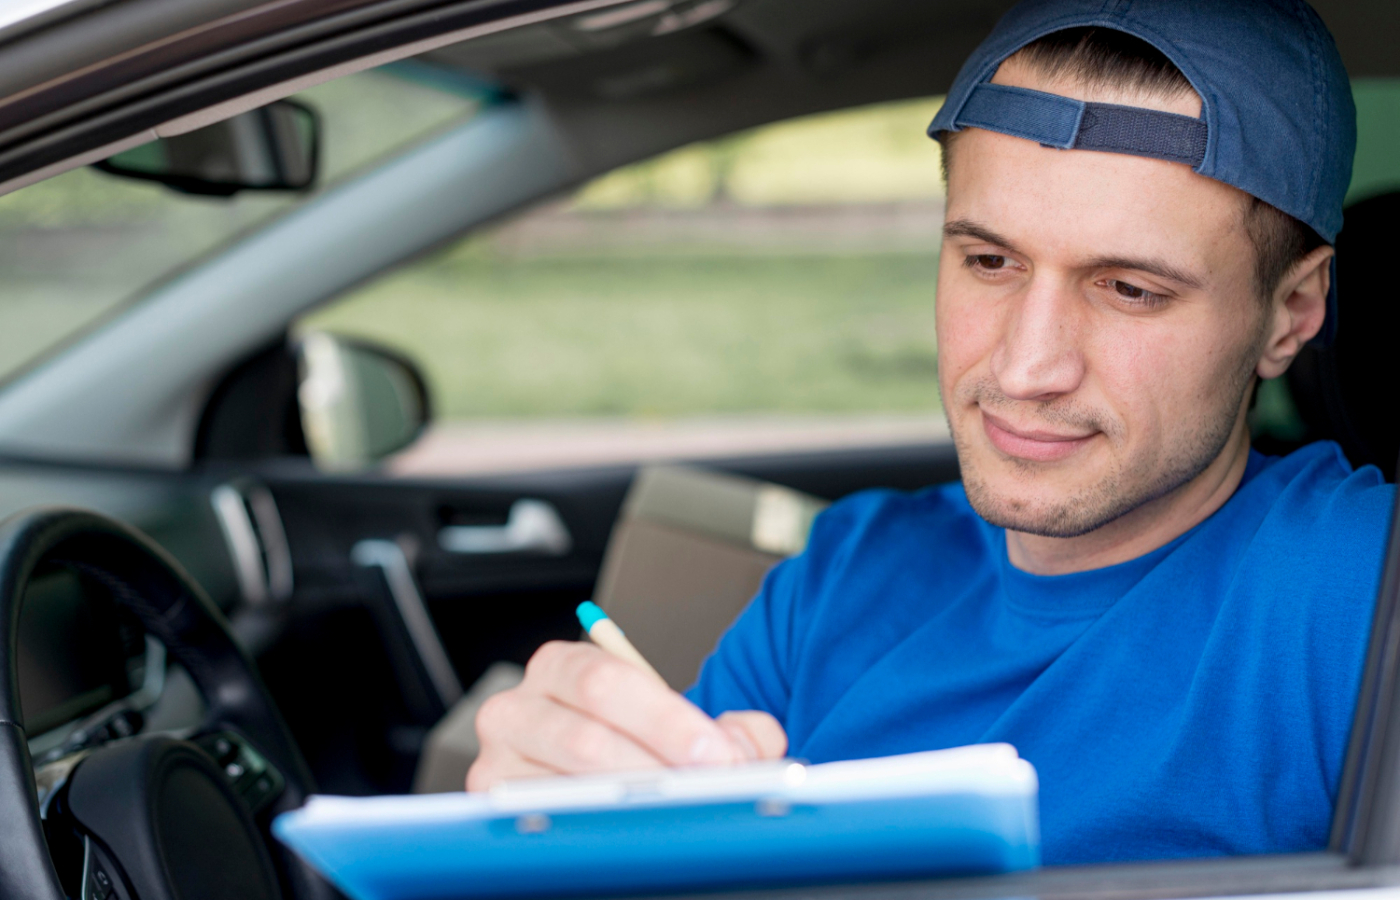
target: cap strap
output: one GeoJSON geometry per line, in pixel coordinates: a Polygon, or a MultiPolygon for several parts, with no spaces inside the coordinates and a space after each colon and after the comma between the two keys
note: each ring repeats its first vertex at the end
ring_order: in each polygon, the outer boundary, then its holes
{"type": "Polygon", "coordinates": [[[1156,158],[1198,167],[1204,159],[1208,135],[1207,125],[1202,119],[1145,108],[1081,101],[1063,96],[1016,87],[984,83],[974,88],[953,122],[958,127],[976,127],[1033,140],[1048,147],[1113,152],[1156,158]]]}

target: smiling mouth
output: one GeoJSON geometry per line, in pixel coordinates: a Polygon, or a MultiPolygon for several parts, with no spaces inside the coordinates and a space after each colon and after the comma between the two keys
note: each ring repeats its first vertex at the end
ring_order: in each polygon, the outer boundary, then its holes
{"type": "Polygon", "coordinates": [[[1072,456],[1089,443],[1098,432],[1086,434],[1062,434],[1036,429],[1018,429],[982,409],[982,422],[984,430],[992,444],[1005,455],[1021,459],[1040,462],[1053,462],[1072,456]]]}

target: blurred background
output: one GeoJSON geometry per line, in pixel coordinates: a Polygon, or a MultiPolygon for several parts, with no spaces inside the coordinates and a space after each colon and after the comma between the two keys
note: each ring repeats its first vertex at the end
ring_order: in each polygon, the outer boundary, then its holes
{"type": "Polygon", "coordinates": [[[943,204],[937,145],[923,135],[936,99],[869,108],[784,123],[693,146],[615,172],[570,195],[449,247],[337,301],[304,320],[301,326],[371,339],[397,348],[423,365],[436,399],[440,425],[393,465],[400,471],[529,467],[731,453],[941,435],[932,304],[943,204]]]}
{"type": "MultiPolygon", "coordinates": [[[[435,424],[421,440],[386,463],[391,474],[450,474],[927,441],[947,434],[937,393],[934,300],[943,199],[938,145],[923,134],[941,99],[927,98],[787,121],[689,147],[619,170],[495,227],[466,237],[328,301],[296,324],[296,335],[325,331],[386,345],[419,365],[433,394],[435,424]]],[[[0,198],[0,378],[9,378],[197,261],[325,190],[472,118],[486,101],[480,85],[444,82],[409,63],[339,79],[300,95],[323,120],[322,180],[311,194],[244,193],[231,198],[195,197],[83,168],[0,198]]],[[[1384,153],[1400,136],[1367,131],[1400,120],[1400,90],[1390,81],[1361,81],[1362,143],[1352,195],[1367,193],[1370,147],[1384,153]]]]}

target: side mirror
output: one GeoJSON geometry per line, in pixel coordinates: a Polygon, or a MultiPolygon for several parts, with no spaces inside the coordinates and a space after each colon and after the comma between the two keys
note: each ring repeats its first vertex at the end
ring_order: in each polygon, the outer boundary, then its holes
{"type": "Polygon", "coordinates": [[[99,170],[122,177],[155,181],[185,193],[214,196],[229,196],[244,190],[305,190],[314,184],[318,171],[320,122],[314,109],[292,100],[280,100],[259,108],[184,134],[153,141],[94,164],[99,170]]]}
{"type": "Polygon", "coordinates": [[[298,401],[308,453],[319,468],[331,471],[346,471],[365,467],[412,443],[422,432],[430,419],[430,400],[424,380],[413,364],[388,350],[315,331],[302,338],[297,350],[299,377],[298,401]]]}

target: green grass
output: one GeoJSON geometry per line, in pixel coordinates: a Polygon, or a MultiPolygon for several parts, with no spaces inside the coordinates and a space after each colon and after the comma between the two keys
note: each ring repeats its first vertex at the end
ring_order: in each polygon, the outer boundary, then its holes
{"type": "Polygon", "coordinates": [[[937,262],[933,255],[616,257],[503,259],[457,253],[400,272],[304,320],[302,325],[383,342],[414,358],[425,370],[442,418],[596,415],[670,416],[756,412],[921,412],[938,410],[933,309],[937,262]]]}
{"type": "Polygon", "coordinates": [[[613,209],[640,206],[694,208],[723,198],[742,205],[765,206],[906,201],[943,198],[939,144],[926,136],[925,129],[943,100],[939,97],[879,104],[803,117],[759,127],[718,140],[694,144],[618,170],[593,181],[576,196],[577,206],[587,209],[613,209]]]}

